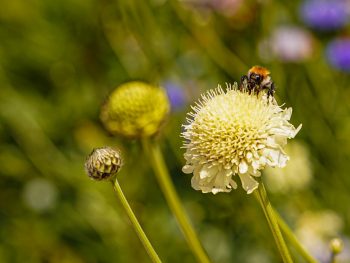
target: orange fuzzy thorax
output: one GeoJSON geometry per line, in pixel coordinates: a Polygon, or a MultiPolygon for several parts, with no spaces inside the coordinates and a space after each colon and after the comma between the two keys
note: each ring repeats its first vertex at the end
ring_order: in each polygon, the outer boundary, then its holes
{"type": "Polygon", "coordinates": [[[248,71],[248,75],[249,74],[253,73],[261,75],[264,77],[268,76],[270,73],[271,72],[267,69],[263,67],[259,66],[254,66],[248,71]]]}

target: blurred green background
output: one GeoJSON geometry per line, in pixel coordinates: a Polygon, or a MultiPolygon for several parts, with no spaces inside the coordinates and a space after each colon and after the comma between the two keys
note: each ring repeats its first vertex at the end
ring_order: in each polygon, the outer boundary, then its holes
{"type": "MultiPolygon", "coordinates": [[[[123,82],[136,79],[159,85],[167,89],[173,108],[165,129],[159,139],[176,188],[207,251],[213,262],[233,262],[252,263],[281,262],[263,214],[257,202],[240,188],[228,194],[203,194],[192,189],[189,176],[180,172],[183,164],[180,133],[190,104],[199,98],[201,93],[218,85],[236,81],[253,65],[260,64],[269,68],[277,88],[276,97],[279,103],[294,108],[292,124],[303,124],[302,130],[286,149],[292,159],[285,169],[277,170],[267,169],[264,177],[273,203],[308,249],[322,262],[327,262],[329,255],[328,242],[333,237],[341,237],[346,244],[338,262],[350,262],[350,194],[350,46],[348,42],[350,1],[328,1],[337,15],[324,20],[325,9],[310,8],[320,12],[309,16],[307,8],[312,1],[242,0],[150,0],[146,1],[126,0],[69,0],[55,1],[33,0],[2,1],[0,13],[0,262],[52,263],[61,262],[150,262],[109,184],[91,181],[84,173],[84,160],[93,148],[106,145],[120,147],[124,153],[125,165],[119,176],[122,187],[150,239],[164,262],[196,262],[163,198],[148,161],[138,142],[110,136],[103,129],[98,117],[100,106],[110,91],[123,82]],[[335,8],[337,4],[344,4],[344,8],[335,8]]],[[[296,255],[297,262],[304,262],[296,255]]]]}

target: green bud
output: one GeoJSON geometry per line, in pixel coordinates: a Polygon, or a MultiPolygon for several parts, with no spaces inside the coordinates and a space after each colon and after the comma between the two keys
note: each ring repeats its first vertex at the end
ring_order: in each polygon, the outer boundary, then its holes
{"type": "Polygon", "coordinates": [[[338,254],[342,252],[343,248],[344,244],[343,246],[343,241],[339,238],[333,238],[330,242],[330,247],[333,254],[338,254]]]}
{"type": "Polygon", "coordinates": [[[95,180],[107,180],[117,174],[120,169],[122,165],[122,161],[121,156],[119,151],[114,149],[110,147],[104,147],[102,148],[98,148],[94,149],[88,157],[85,163],[85,170],[89,177],[95,180]]]}
{"type": "Polygon", "coordinates": [[[107,130],[111,133],[133,138],[149,137],[157,133],[164,122],[170,110],[170,105],[165,91],[161,88],[144,83],[135,81],[131,82],[125,83],[115,89],[107,99],[101,110],[100,118],[107,130]]]}

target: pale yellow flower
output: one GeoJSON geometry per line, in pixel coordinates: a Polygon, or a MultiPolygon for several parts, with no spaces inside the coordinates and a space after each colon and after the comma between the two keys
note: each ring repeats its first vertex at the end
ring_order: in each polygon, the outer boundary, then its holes
{"type": "Polygon", "coordinates": [[[188,124],[184,126],[185,130],[182,134],[185,139],[186,152],[184,156],[187,164],[183,167],[183,172],[188,174],[193,173],[192,182],[192,187],[205,193],[229,192],[238,185],[232,178],[236,175],[240,177],[243,189],[249,194],[253,192],[258,186],[258,182],[253,177],[260,177],[260,172],[265,166],[278,167],[284,167],[289,158],[282,149],[286,144],[288,139],[292,138],[297,134],[301,127],[296,128],[289,122],[292,112],[291,108],[283,109],[271,96],[269,100],[262,91],[259,95],[247,93],[246,89],[239,91],[236,84],[229,85],[225,93],[219,85],[217,89],[208,91],[192,108],[193,112],[189,113],[188,124]]]}

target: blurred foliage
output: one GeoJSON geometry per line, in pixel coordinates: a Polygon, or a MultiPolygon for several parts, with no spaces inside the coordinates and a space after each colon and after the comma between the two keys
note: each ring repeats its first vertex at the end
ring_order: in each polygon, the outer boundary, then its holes
{"type": "MultiPolygon", "coordinates": [[[[183,91],[185,103],[172,113],[160,139],[165,157],[177,189],[199,235],[214,262],[279,262],[279,257],[263,215],[257,203],[240,188],[228,194],[205,195],[191,189],[189,176],[182,175],[181,168],[183,164],[180,131],[190,104],[204,91],[226,82],[237,81],[253,64],[262,64],[270,69],[277,87],[276,100],[294,108],[293,124],[304,123],[298,139],[308,151],[306,164],[310,164],[313,178],[309,186],[270,194],[272,201],[293,229],[298,227],[298,221],[305,213],[322,214],[323,210],[336,214],[336,222],[328,219],[327,223],[340,225],[326,237],[339,235],[346,240],[350,233],[349,189],[350,185],[350,74],[331,68],[324,51],[327,44],[336,37],[345,36],[350,32],[349,24],[329,32],[317,31],[304,25],[299,13],[301,1],[182,0],[117,1],[75,0],[52,1],[36,0],[2,1],[0,12],[0,201],[0,262],[71,262],[148,262],[148,258],[128,221],[109,184],[93,182],[84,174],[83,166],[85,158],[92,148],[107,145],[120,147],[124,153],[125,165],[120,174],[120,182],[145,230],[164,262],[195,262],[164,200],[155,180],[147,158],[142,152],[138,142],[110,136],[103,129],[98,117],[101,104],[114,87],[128,80],[142,80],[161,85],[175,85],[183,91]],[[283,25],[301,27],[311,38],[310,54],[299,59],[287,60],[273,53],[275,42],[264,45],[279,27],[283,25]]],[[[345,242],[345,254],[350,244],[345,242]]]]}

